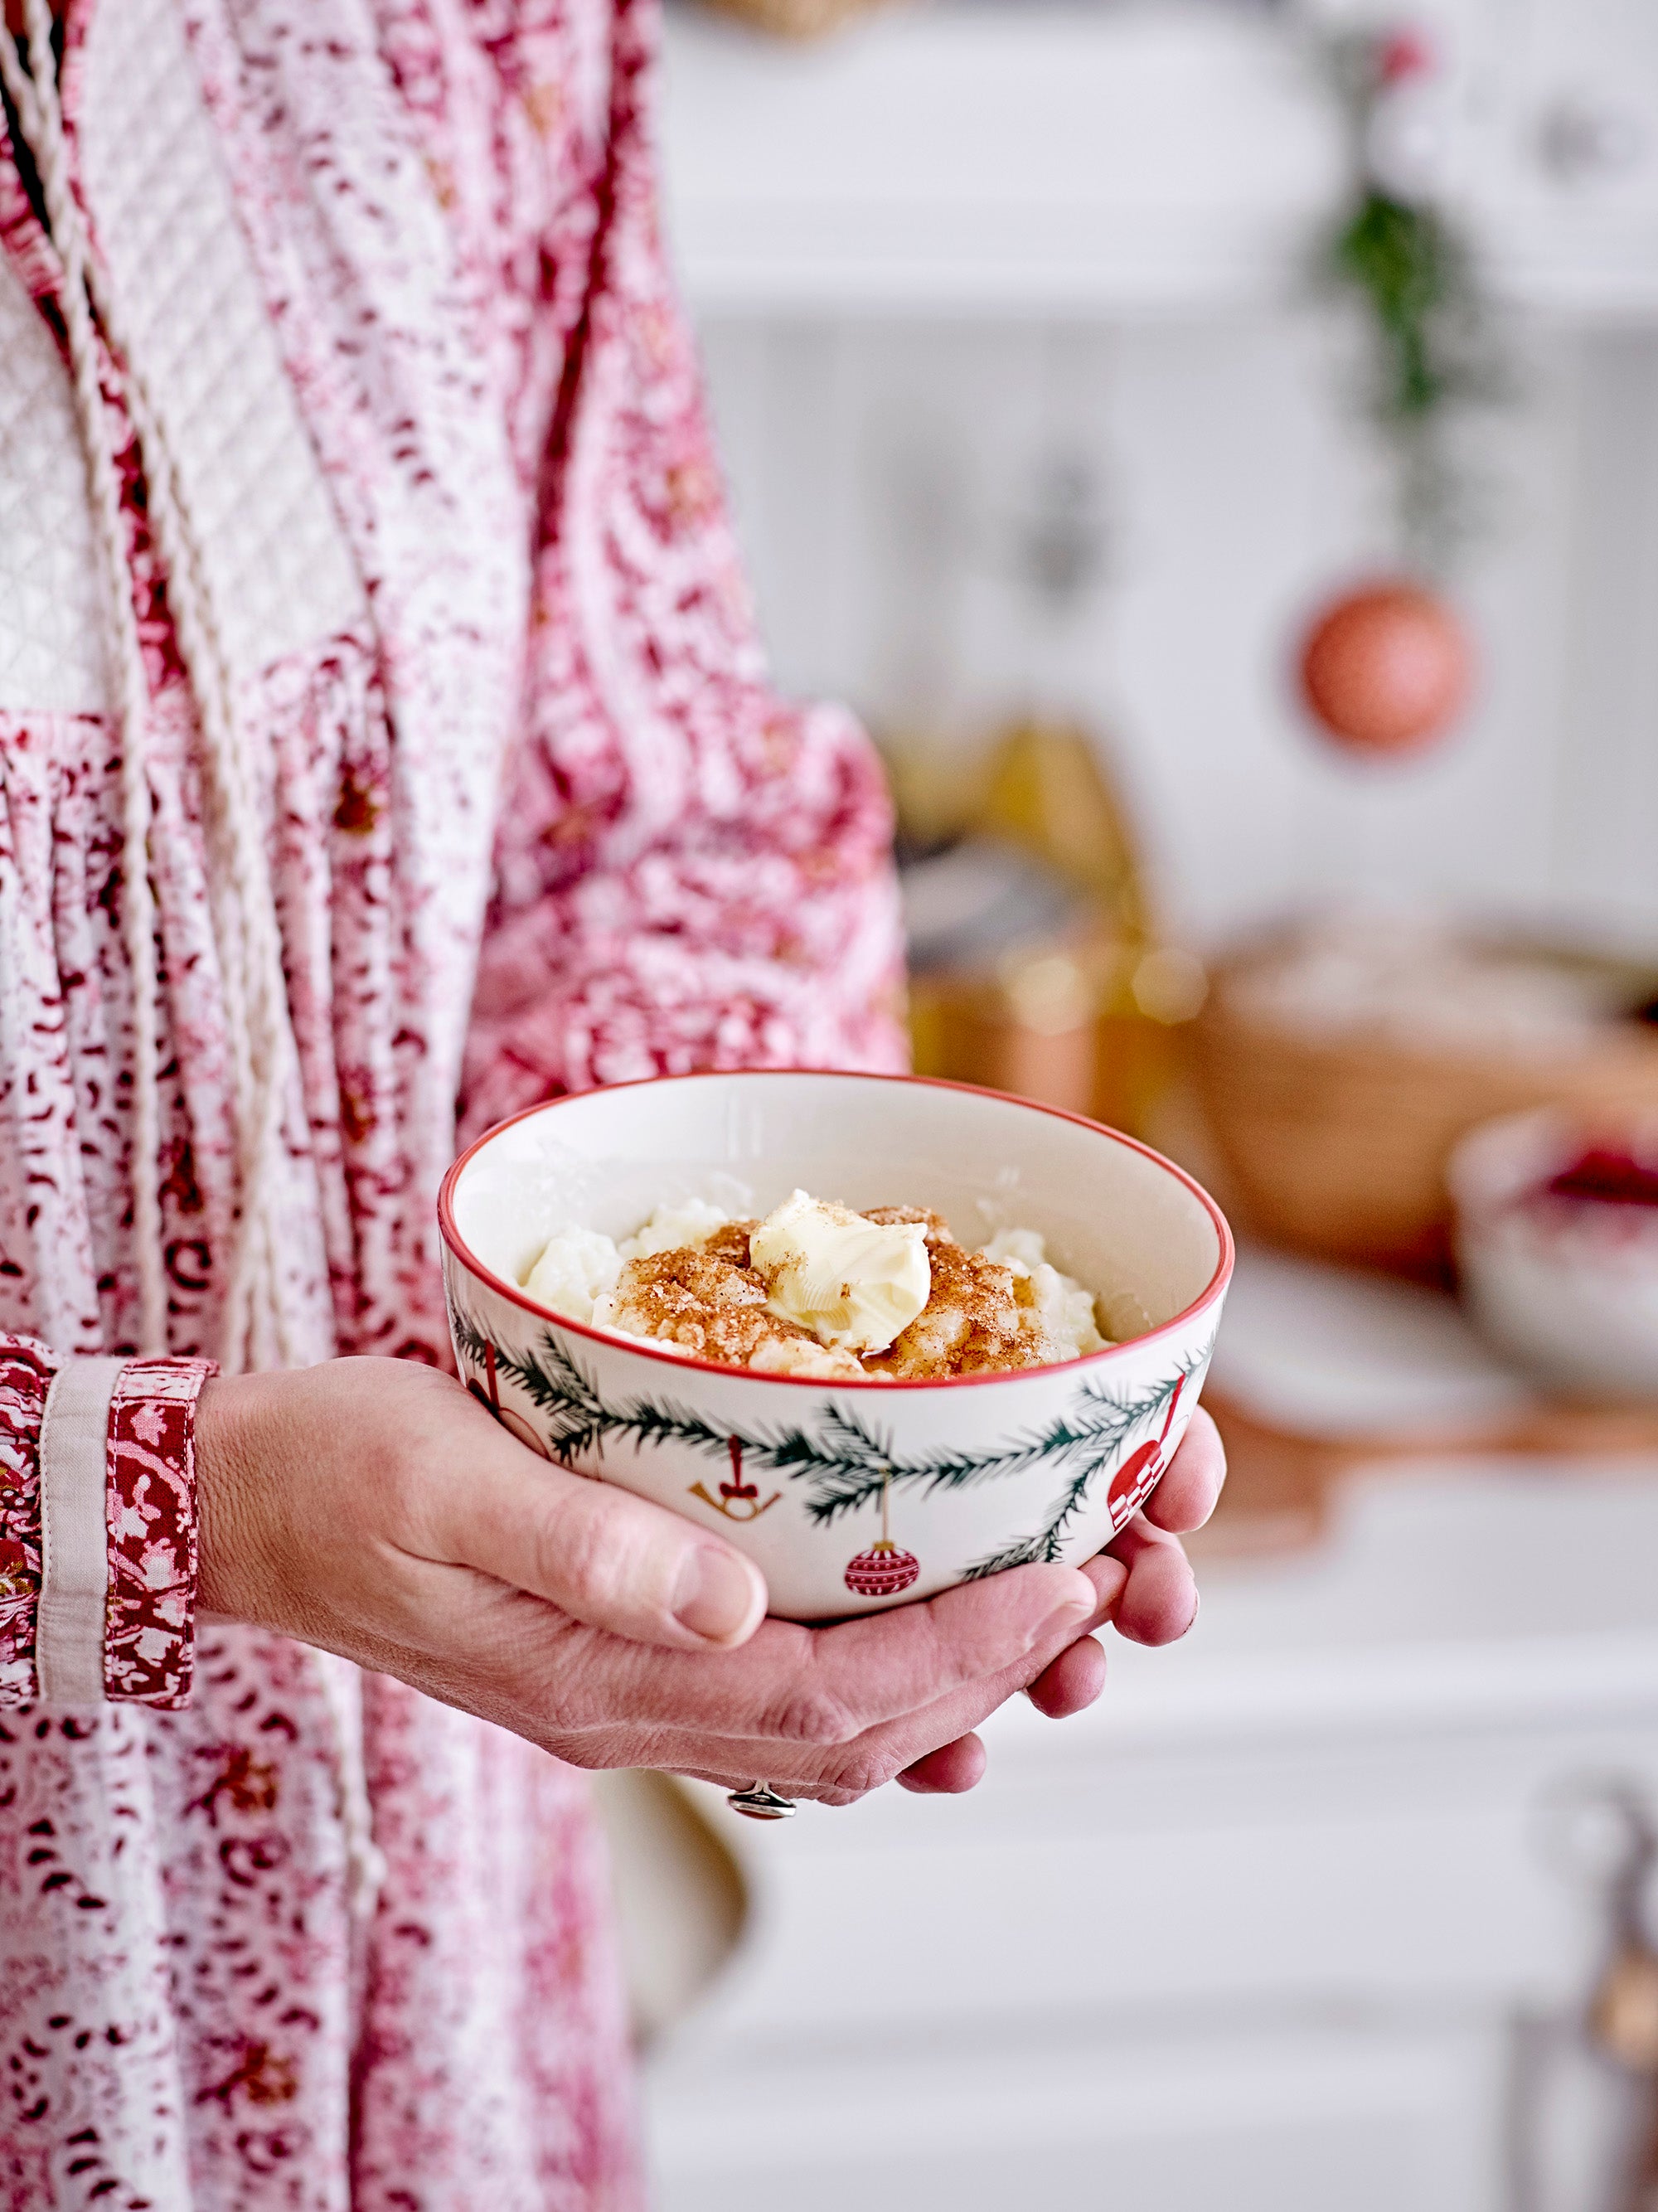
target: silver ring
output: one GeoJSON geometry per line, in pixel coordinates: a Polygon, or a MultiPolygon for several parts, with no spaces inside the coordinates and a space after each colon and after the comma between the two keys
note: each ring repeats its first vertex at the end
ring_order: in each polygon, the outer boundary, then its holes
{"type": "Polygon", "coordinates": [[[791,1818],[797,1809],[794,1801],[774,1792],[767,1785],[756,1779],[745,1789],[730,1791],[726,1801],[733,1811],[754,1820],[771,1821],[791,1818]]]}

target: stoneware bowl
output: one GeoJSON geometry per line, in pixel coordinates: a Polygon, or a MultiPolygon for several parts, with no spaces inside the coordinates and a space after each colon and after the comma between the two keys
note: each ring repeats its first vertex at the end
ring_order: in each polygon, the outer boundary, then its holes
{"type": "Polygon", "coordinates": [[[462,1379],[526,1445],[586,1475],[627,1487],[720,1532],[757,1561],[776,1615],[811,1621],[878,1610],[1025,1561],[1078,1562],[1102,1547],[1149,1495],[1181,1439],[1207,1369],[1234,1259],[1220,1211],[1186,1174],[1139,1143],[1079,1117],[986,1091],[919,1079],[770,1071],[666,1078],[558,1099],[513,1118],[475,1143],[449,1170],[439,1200],[451,1323],[462,1379]],[[738,1212],[764,1213],[796,1187],[859,1207],[902,1203],[937,1208],[963,1242],[977,1245],[1005,1225],[1041,1231],[1055,1265],[1145,1315],[1144,1333],[1095,1354],[1048,1368],[929,1382],[853,1382],[765,1375],[677,1358],[552,1314],[518,1286],[551,1234],[573,1224],[625,1237],[661,1202],[701,1196],[738,1212]]]}
{"type": "Polygon", "coordinates": [[[1547,1195],[1545,1187],[1596,1140],[1626,1145],[1633,1133],[1637,1148],[1649,1159],[1658,1152],[1658,1124],[1627,1124],[1609,1137],[1606,1127],[1546,1109],[1492,1121],[1468,1134],[1453,1153],[1448,1176],[1456,1210],[1456,1251],[1464,1298],[1477,1325],[1495,1345],[1546,1384],[1574,1392],[1648,1401],[1658,1399],[1658,1207],[1547,1195]]]}

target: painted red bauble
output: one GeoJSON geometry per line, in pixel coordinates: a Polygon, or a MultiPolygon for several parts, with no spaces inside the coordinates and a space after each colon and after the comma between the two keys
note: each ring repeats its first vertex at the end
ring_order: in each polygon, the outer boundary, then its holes
{"type": "Polygon", "coordinates": [[[1163,1469],[1159,1443],[1149,1443],[1141,1445],[1120,1468],[1109,1487],[1108,1500],[1113,1528],[1119,1527],[1150,1493],[1162,1476],[1163,1469]]]}
{"type": "Polygon", "coordinates": [[[1329,736],[1356,751],[1381,755],[1410,752],[1427,745],[1447,731],[1466,704],[1473,682],[1473,653],[1461,624],[1445,603],[1418,583],[1387,580],[1345,594],[1315,617],[1302,647],[1298,665],[1303,694],[1311,712],[1329,736]]]}
{"type": "Polygon", "coordinates": [[[872,1597],[893,1596],[909,1588],[918,1578],[920,1565],[915,1555],[881,1540],[866,1551],[856,1555],[847,1566],[844,1577],[847,1587],[856,1595],[872,1597]]]}

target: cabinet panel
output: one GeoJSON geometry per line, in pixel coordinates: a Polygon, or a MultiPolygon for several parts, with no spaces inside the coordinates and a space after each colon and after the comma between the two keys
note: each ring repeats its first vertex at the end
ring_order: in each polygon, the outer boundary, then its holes
{"type": "Polygon", "coordinates": [[[1089,299],[1158,307],[1253,296],[1291,264],[1306,213],[1331,195],[1340,171],[1337,131],[1289,45],[1248,9],[1072,8],[1019,4],[893,9],[817,46],[781,46],[685,9],[671,27],[665,137],[673,240],[699,305],[729,308],[1025,307],[1089,299]]]}
{"type": "Polygon", "coordinates": [[[1558,306],[1605,313],[1650,312],[1658,287],[1658,14],[1643,0],[1508,0],[1496,17],[1483,67],[1485,122],[1476,196],[1482,233],[1514,289],[1546,297],[1558,306]]]}
{"type": "Polygon", "coordinates": [[[770,2199],[794,2212],[914,2212],[925,2206],[984,2212],[1062,2203],[1083,2212],[1117,2212],[1139,2204],[1177,2212],[1496,2212],[1503,2201],[1503,2040],[1496,2033],[1332,2029],[1242,2034],[1230,2040],[1109,2041],[1034,2052],[1025,2045],[952,2057],[906,2051],[901,2063],[832,2063],[736,2081],[665,2068],[650,2085],[650,2113],[661,2212],[728,2212],[734,2204],[770,2199]]]}
{"type": "Polygon", "coordinates": [[[1096,2034],[1126,2008],[1151,2016],[1242,2011],[1568,2008],[1582,2000],[1600,1941],[1594,1900],[1549,1863],[1539,1825],[1563,1788],[1586,1773],[1628,1776],[1658,1803],[1658,1735],[1582,1729],[1515,1743],[1455,1738],[1438,1746],[1345,1747],[1331,1741],[1283,1754],[1257,1741],[1242,1753],[1107,1760],[1088,1771],[986,1788],[949,1810],[945,1848],[935,1804],[908,1799],[862,1837],[823,1827],[768,1853],[754,1945],[710,2008],[703,2031],[744,2063],[783,2037],[893,2039],[1060,2019],[1096,2034]]]}

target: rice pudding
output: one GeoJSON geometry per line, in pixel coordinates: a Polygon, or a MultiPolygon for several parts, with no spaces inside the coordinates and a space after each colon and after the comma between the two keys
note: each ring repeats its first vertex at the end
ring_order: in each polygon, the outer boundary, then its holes
{"type": "Polygon", "coordinates": [[[738,1218],[698,1200],[662,1207],[623,1242],[575,1227],[555,1234],[522,1280],[525,1291],[556,1313],[679,1356],[774,1374],[862,1381],[926,1380],[1048,1365],[1105,1348],[1092,1292],[1048,1262],[1042,1237],[1031,1230],[1004,1229],[978,1250],[962,1245],[940,1215],[909,1206],[853,1210],[798,1190],[763,1219],[738,1218]]]}

